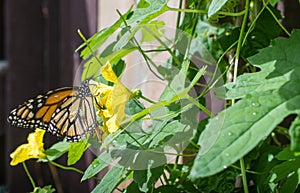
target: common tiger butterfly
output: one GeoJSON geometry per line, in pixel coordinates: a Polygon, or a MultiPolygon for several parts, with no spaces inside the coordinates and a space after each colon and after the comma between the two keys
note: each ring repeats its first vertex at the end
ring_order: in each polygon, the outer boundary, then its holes
{"type": "Polygon", "coordinates": [[[87,134],[93,132],[98,125],[94,108],[93,97],[89,88],[89,80],[84,80],[80,87],[66,87],[48,91],[47,93],[39,95],[35,98],[30,99],[10,112],[7,120],[14,126],[26,128],[39,128],[44,129],[54,135],[63,136],[67,136],[67,141],[74,142],[80,141],[81,139],[86,137],[87,134]]]}

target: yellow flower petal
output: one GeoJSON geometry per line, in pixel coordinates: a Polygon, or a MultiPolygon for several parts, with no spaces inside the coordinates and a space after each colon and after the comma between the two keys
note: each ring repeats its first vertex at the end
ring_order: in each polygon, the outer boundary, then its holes
{"type": "Polygon", "coordinates": [[[109,81],[114,83],[118,82],[118,78],[114,72],[110,63],[108,61],[101,69],[101,73],[104,78],[109,81]]]}
{"type": "Polygon", "coordinates": [[[43,141],[43,137],[46,131],[41,129],[36,129],[34,133],[31,133],[29,134],[27,139],[28,143],[26,144],[20,145],[14,152],[10,154],[10,156],[12,159],[10,163],[10,165],[12,165],[13,166],[23,162],[29,159],[36,158],[43,158],[45,157],[43,145],[44,145],[43,141]]]}
{"type": "Polygon", "coordinates": [[[113,88],[111,98],[113,110],[114,112],[118,111],[119,106],[126,105],[126,103],[130,100],[131,92],[121,83],[116,83],[113,88]]]}
{"type": "Polygon", "coordinates": [[[116,115],[114,115],[114,116],[110,118],[107,122],[107,128],[109,133],[113,133],[119,129],[120,123],[116,118],[116,115]]]}
{"type": "Polygon", "coordinates": [[[125,117],[125,109],[126,103],[130,100],[131,92],[119,81],[117,76],[114,72],[109,62],[107,62],[101,69],[102,76],[107,80],[115,84],[112,86],[108,86],[104,84],[95,82],[96,81],[90,81],[90,88],[91,92],[95,98],[96,105],[98,110],[98,114],[103,122],[102,130],[104,131],[105,135],[107,135],[116,131],[119,129],[121,123],[125,117]]]}

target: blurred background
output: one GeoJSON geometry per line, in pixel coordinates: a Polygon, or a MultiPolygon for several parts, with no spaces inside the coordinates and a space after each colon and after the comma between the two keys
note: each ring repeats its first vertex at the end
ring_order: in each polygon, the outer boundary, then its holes
{"type": "MultiPolygon", "coordinates": [[[[9,154],[15,150],[17,146],[26,142],[27,135],[31,130],[12,127],[6,121],[7,115],[12,109],[26,100],[51,89],[73,85],[73,78],[81,62],[79,55],[74,50],[83,42],[77,33],[77,29],[81,30],[85,37],[89,37],[101,29],[110,25],[119,17],[116,11],[118,8],[122,14],[136,1],[132,0],[37,0],[33,1],[25,0],[0,0],[0,122],[0,192],[22,193],[33,191],[22,165],[11,167],[9,154]]],[[[49,165],[36,163],[35,160],[26,162],[38,186],[53,184],[59,193],[90,192],[96,183],[91,180],[80,183],[81,175],[74,172],[61,170],[49,165]]],[[[295,0],[285,0],[278,5],[285,17],[284,21],[287,28],[300,28],[299,2],[295,0]]],[[[93,153],[87,152],[84,158],[75,166],[83,171],[94,158],[93,153]]],[[[174,26],[173,16],[169,15],[164,18],[168,26],[174,26]]],[[[46,135],[49,144],[57,139],[50,135],[46,135]]],[[[66,156],[57,161],[66,166],[66,156]]],[[[171,0],[172,6],[177,7],[178,0],[171,0]]]]}

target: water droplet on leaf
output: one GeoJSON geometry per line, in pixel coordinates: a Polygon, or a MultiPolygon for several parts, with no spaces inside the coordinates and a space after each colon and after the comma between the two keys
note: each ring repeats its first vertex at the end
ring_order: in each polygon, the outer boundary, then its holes
{"type": "Polygon", "coordinates": [[[259,107],[260,105],[260,103],[256,102],[252,102],[251,105],[253,107],[259,107]]]}

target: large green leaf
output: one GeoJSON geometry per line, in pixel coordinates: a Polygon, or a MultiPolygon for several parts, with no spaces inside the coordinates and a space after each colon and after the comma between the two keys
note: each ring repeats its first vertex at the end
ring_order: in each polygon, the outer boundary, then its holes
{"type": "Polygon", "coordinates": [[[96,186],[92,192],[93,193],[105,193],[112,192],[119,183],[119,182],[127,176],[125,175],[129,172],[124,168],[115,166],[110,169],[103,178],[100,183],[96,186]]]}
{"type": "Polygon", "coordinates": [[[266,138],[274,128],[277,125],[288,115],[300,112],[300,88],[299,84],[300,74],[300,62],[299,58],[300,46],[300,30],[295,30],[289,39],[279,38],[272,42],[271,46],[262,50],[256,55],[249,58],[249,62],[256,67],[261,68],[260,72],[240,76],[236,82],[225,86],[228,90],[226,98],[243,98],[231,107],[223,111],[213,118],[212,118],[204,131],[200,137],[198,143],[201,147],[200,151],[196,157],[190,176],[194,179],[215,174],[235,162],[246,154],[260,142],[266,138]]]}

